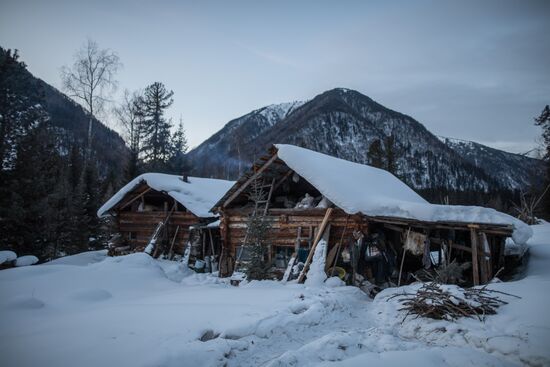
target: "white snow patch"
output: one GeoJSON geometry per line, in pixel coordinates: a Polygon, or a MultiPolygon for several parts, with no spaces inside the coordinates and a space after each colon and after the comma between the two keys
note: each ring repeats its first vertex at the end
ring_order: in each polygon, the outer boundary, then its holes
{"type": "Polygon", "coordinates": [[[39,260],[36,256],[32,255],[25,255],[27,256],[22,256],[17,258],[15,264],[16,267],[20,267],[33,265],[37,263],[39,260]]]}
{"type": "Polygon", "coordinates": [[[90,251],[84,252],[74,255],[66,256],[55,259],[50,261],[41,265],[73,265],[84,266],[96,263],[102,261],[106,259],[108,250],[99,250],[97,251],[90,251]]]}
{"type": "Polygon", "coordinates": [[[17,255],[15,252],[8,250],[2,250],[4,251],[0,251],[0,264],[2,264],[5,262],[9,262],[13,261],[17,259],[17,255]]]}
{"type": "Polygon", "coordinates": [[[293,102],[289,102],[277,104],[273,104],[260,109],[258,112],[261,115],[265,117],[271,126],[278,122],[287,116],[296,109],[307,102],[301,101],[295,101],[293,102]]]}
{"type": "Polygon", "coordinates": [[[320,240],[317,245],[307,274],[307,278],[305,282],[306,286],[321,286],[327,278],[325,271],[326,258],[327,250],[327,244],[325,240],[320,240]]]}

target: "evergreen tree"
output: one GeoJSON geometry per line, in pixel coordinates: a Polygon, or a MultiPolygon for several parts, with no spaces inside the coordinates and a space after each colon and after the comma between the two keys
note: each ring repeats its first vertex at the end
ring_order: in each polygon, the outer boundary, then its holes
{"type": "Polygon", "coordinates": [[[397,163],[400,152],[393,134],[391,134],[384,138],[384,142],[378,139],[371,143],[367,155],[369,160],[369,164],[372,166],[383,169],[390,172],[395,175],[397,175],[398,167],[397,163]]]}
{"type": "Polygon", "coordinates": [[[183,124],[183,121],[180,117],[180,121],[177,129],[174,133],[172,137],[173,151],[173,155],[183,154],[187,153],[188,149],[188,144],[185,131],[183,124]]]}
{"type": "Polygon", "coordinates": [[[398,152],[398,148],[393,134],[389,134],[385,139],[385,143],[384,145],[385,149],[386,163],[385,169],[393,174],[397,176],[397,161],[399,153],[398,152]]]}
{"type": "Polygon", "coordinates": [[[43,256],[47,259],[54,259],[61,256],[67,252],[67,248],[70,247],[72,241],[71,236],[71,212],[70,210],[72,201],[73,189],[70,182],[69,165],[63,165],[52,195],[52,209],[53,209],[55,232],[50,246],[51,251],[46,252],[43,256]]]}
{"type": "Polygon", "coordinates": [[[545,152],[543,158],[546,164],[546,168],[545,177],[542,193],[544,195],[541,199],[542,203],[542,213],[546,218],[550,218],[550,194],[546,188],[550,183],[550,106],[546,105],[542,112],[538,117],[534,119],[536,125],[541,127],[543,131],[542,135],[545,152]]]}
{"type": "Polygon", "coordinates": [[[13,169],[15,162],[18,145],[21,139],[34,127],[46,119],[47,115],[41,104],[43,97],[42,92],[30,73],[26,69],[26,65],[19,61],[18,51],[5,50],[0,47],[0,171],[13,169]]]}
{"type": "Polygon", "coordinates": [[[170,131],[171,127],[171,122],[164,116],[166,110],[173,104],[173,91],[168,91],[164,85],[158,81],[146,87],[139,104],[143,114],[143,133],[142,144],[140,151],[146,164],[148,165],[150,169],[162,171],[166,169],[166,164],[170,156],[172,146],[170,141],[171,137],[170,131]]]}
{"type": "Polygon", "coordinates": [[[88,197],[85,184],[84,175],[82,175],[73,193],[69,209],[71,214],[70,221],[70,235],[71,241],[70,245],[66,247],[66,254],[73,254],[88,250],[88,240],[91,236],[90,229],[90,223],[91,219],[88,214],[86,207],[87,207],[88,197]]]}
{"type": "Polygon", "coordinates": [[[369,165],[373,166],[374,167],[384,169],[384,152],[382,146],[381,141],[377,139],[370,145],[368,152],[369,165]]]}
{"type": "Polygon", "coordinates": [[[550,160],[550,106],[546,105],[540,115],[534,119],[536,125],[541,127],[543,131],[542,135],[545,152],[544,157],[546,161],[550,160]]]}
{"type": "Polygon", "coordinates": [[[75,190],[80,180],[83,168],[83,164],[82,153],[78,145],[73,144],[70,150],[69,157],[69,168],[66,172],[68,178],[68,182],[70,186],[71,194],[75,190]]]}
{"type": "Polygon", "coordinates": [[[189,173],[192,168],[190,163],[186,154],[188,150],[188,144],[184,128],[182,119],[180,117],[180,121],[177,129],[172,136],[172,154],[169,160],[168,164],[169,168],[172,173],[177,174],[189,173]]]}
{"type": "Polygon", "coordinates": [[[33,254],[43,258],[52,251],[56,238],[57,230],[56,226],[58,198],[56,191],[58,180],[62,173],[60,169],[62,165],[57,146],[52,132],[47,128],[45,123],[28,133],[21,141],[17,150],[17,158],[14,169],[10,178],[9,188],[11,206],[5,218],[8,230],[5,234],[9,243],[19,255],[33,254]]]}
{"type": "Polygon", "coordinates": [[[97,216],[97,210],[102,202],[102,197],[100,189],[99,177],[96,164],[87,164],[84,170],[81,182],[84,195],[83,210],[88,223],[88,228],[87,228],[89,236],[86,245],[90,248],[98,248],[99,225],[99,220],[97,216]]]}

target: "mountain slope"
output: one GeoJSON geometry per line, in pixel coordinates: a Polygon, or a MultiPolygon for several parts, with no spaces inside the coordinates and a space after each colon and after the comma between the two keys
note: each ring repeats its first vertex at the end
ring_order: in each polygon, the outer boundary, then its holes
{"type": "MultiPolygon", "coordinates": [[[[61,143],[68,149],[71,145],[75,143],[83,149],[86,145],[88,124],[89,119],[87,114],[83,108],[57,89],[40,79],[36,78],[39,86],[44,91],[45,109],[49,116],[49,123],[58,128],[58,134],[62,139],[61,143]]],[[[125,163],[128,156],[129,152],[123,140],[118,133],[106,126],[98,120],[94,118],[93,123],[93,132],[92,147],[96,155],[99,170],[101,176],[105,176],[112,172],[122,175],[125,169],[125,163]]]]}
{"type": "Polygon", "coordinates": [[[194,164],[194,173],[198,176],[208,177],[213,176],[221,178],[238,176],[240,172],[247,169],[251,158],[247,156],[241,156],[241,152],[246,144],[252,144],[261,134],[270,129],[280,121],[285,118],[305,103],[297,101],[289,103],[275,104],[258,109],[229,122],[219,131],[188,154],[194,164]]]}
{"type": "Polygon", "coordinates": [[[462,157],[474,165],[480,168],[493,177],[499,177],[499,182],[507,188],[513,190],[527,187],[542,178],[537,174],[543,170],[540,160],[518,154],[511,153],[489,147],[475,142],[445,137],[439,137],[445,144],[455,151],[462,157]]]}
{"type": "MultiPolygon", "coordinates": [[[[235,178],[258,156],[264,153],[266,148],[274,143],[284,143],[297,145],[360,163],[371,163],[372,159],[368,150],[375,141],[379,141],[385,150],[391,150],[396,156],[395,174],[415,189],[432,189],[437,188],[460,191],[483,191],[505,188],[517,189],[528,182],[527,169],[520,171],[515,180],[501,179],[500,168],[511,169],[511,164],[498,163],[508,157],[506,153],[500,154],[487,150],[479,149],[477,162],[485,160],[488,152],[493,152],[492,163],[476,164],[476,160],[465,158],[462,150],[444,143],[413,118],[385,107],[356,91],[338,88],[322,93],[308,102],[296,107],[271,124],[265,123],[256,111],[232,121],[211,138],[188,154],[196,162],[207,161],[199,174],[235,178]]],[[[537,167],[537,161],[530,161],[524,167],[537,167]]],[[[521,155],[517,160],[522,165],[521,155]]]]}

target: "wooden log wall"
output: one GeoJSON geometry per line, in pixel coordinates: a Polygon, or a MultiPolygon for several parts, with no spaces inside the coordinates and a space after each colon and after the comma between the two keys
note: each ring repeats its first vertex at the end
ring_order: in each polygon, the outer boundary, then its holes
{"type": "MultiPolygon", "coordinates": [[[[166,218],[167,213],[161,211],[145,212],[138,212],[120,211],[117,216],[117,220],[118,230],[121,234],[124,240],[132,246],[135,251],[142,251],[148,243],[157,225],[166,218]],[[134,233],[135,238],[130,240],[129,237],[130,232],[134,233]]],[[[189,226],[199,224],[201,219],[189,212],[174,212],[171,216],[168,225],[168,237],[170,242],[178,225],[179,225],[178,235],[177,235],[173,250],[175,254],[183,254],[184,247],[189,238],[189,226]]]]}
{"type": "MultiPolygon", "coordinates": [[[[269,209],[267,219],[270,223],[267,242],[276,246],[282,246],[295,247],[298,231],[301,226],[301,247],[308,247],[308,237],[313,241],[314,235],[310,232],[316,229],[322,222],[326,209],[269,209]]],[[[246,234],[248,217],[251,210],[237,209],[227,209],[222,213],[221,234],[224,247],[228,249],[231,256],[235,258],[238,249],[244,241],[246,234]]],[[[343,241],[345,245],[352,239],[354,230],[360,230],[366,234],[368,229],[366,218],[356,215],[347,215],[343,210],[335,209],[329,220],[330,225],[329,248],[341,240],[344,229],[347,227],[343,241]]]]}

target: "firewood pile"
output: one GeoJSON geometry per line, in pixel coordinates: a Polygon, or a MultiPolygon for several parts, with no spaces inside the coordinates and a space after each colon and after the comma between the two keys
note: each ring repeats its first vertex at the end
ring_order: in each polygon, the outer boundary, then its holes
{"type": "Polygon", "coordinates": [[[459,318],[464,317],[476,318],[480,321],[484,321],[486,315],[496,314],[498,307],[508,303],[497,296],[502,295],[521,298],[517,296],[483,287],[481,288],[462,288],[455,286],[444,285],[432,282],[424,284],[415,294],[409,293],[400,293],[388,298],[388,300],[398,297],[403,297],[398,300],[404,306],[398,311],[407,311],[402,321],[403,323],[408,316],[425,317],[440,320],[446,320],[453,321],[459,318]]]}

